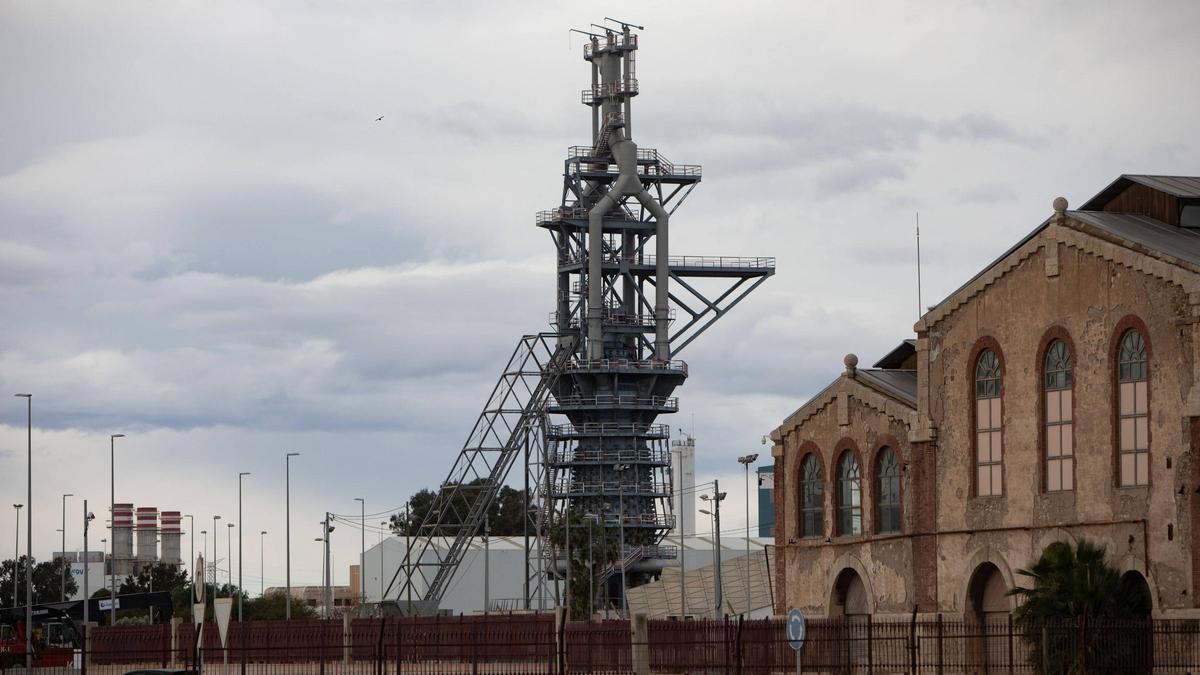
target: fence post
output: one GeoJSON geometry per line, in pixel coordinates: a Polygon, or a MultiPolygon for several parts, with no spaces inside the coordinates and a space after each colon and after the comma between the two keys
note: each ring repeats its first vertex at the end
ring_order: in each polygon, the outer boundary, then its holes
{"type": "MultiPolygon", "coordinates": [[[[937,616],[936,631],[937,638],[936,643],[936,658],[937,662],[936,667],[936,671],[938,675],[942,675],[944,666],[943,649],[943,618],[940,612],[937,616]]],[[[915,674],[915,666],[914,671],[915,674]]]]}
{"type": "MultiPolygon", "coordinates": [[[[565,641],[565,629],[568,618],[568,614],[566,609],[562,607],[556,607],[554,615],[553,631],[554,637],[554,651],[552,667],[552,672],[556,673],[560,675],[566,672],[566,663],[567,653],[565,641]]],[[[589,664],[590,662],[590,630],[589,632],[589,664]]]]}
{"type": "MultiPolygon", "coordinates": [[[[866,625],[867,637],[867,666],[869,675],[873,675],[873,653],[872,630],[873,626],[872,615],[868,613],[866,625]]],[[[913,640],[915,645],[915,630],[913,640]]]]}
{"type": "Polygon", "coordinates": [[[1042,673],[1050,673],[1049,666],[1049,630],[1047,625],[1043,624],[1041,628],[1042,673]]]}
{"type": "Polygon", "coordinates": [[[396,675],[401,675],[401,661],[403,630],[405,623],[405,618],[401,617],[398,621],[396,633],[395,650],[395,655],[396,667],[395,669],[396,675]]]}
{"type": "Polygon", "coordinates": [[[736,627],[735,640],[735,669],[737,675],[742,675],[743,671],[744,657],[743,626],[743,615],[739,615],[736,627]]]}
{"type": "Polygon", "coordinates": [[[170,657],[171,636],[172,638],[173,625],[169,624],[163,624],[161,630],[162,638],[161,642],[163,651],[162,656],[162,668],[167,669],[170,657]]]}
{"type": "Polygon", "coordinates": [[[343,663],[348,665],[351,661],[351,620],[349,612],[342,614],[342,634],[343,656],[343,663]]]}
{"type": "Polygon", "coordinates": [[[1008,632],[1007,636],[1008,640],[1008,670],[1011,675],[1014,672],[1015,668],[1014,658],[1015,654],[1014,647],[1014,633],[1012,615],[1011,613],[1007,615],[1007,626],[1008,632]]]}
{"type": "Polygon", "coordinates": [[[246,624],[240,621],[238,623],[239,643],[241,648],[240,669],[240,675],[246,675],[247,657],[247,635],[246,624]]]}
{"type": "Polygon", "coordinates": [[[329,620],[325,619],[319,624],[321,637],[320,639],[319,660],[319,671],[320,675],[325,675],[325,662],[327,654],[329,626],[329,620]]]}
{"type": "Polygon", "coordinates": [[[631,618],[632,654],[632,660],[633,672],[637,675],[649,675],[650,669],[648,634],[648,621],[646,613],[634,613],[631,618]]]}

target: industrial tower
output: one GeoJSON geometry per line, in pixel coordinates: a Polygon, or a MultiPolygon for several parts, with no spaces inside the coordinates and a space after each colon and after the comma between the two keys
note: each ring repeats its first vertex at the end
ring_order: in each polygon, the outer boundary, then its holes
{"type": "Polygon", "coordinates": [[[633,587],[655,575],[678,551],[659,542],[674,525],[669,428],[656,417],[679,410],[673,392],[688,376],[688,366],[675,355],[774,272],[774,258],[671,256],[668,244],[671,216],[701,180],[701,166],[674,164],[653,148],[641,148],[633,141],[631,100],[639,93],[635,67],[639,40],[631,24],[613,21],[619,27],[590,37],[582,53],[591,70],[591,84],[580,97],[590,113],[592,143],[570,148],[564,162],[561,204],[537,215],[536,224],[550,233],[557,250],[556,306],[549,319],[554,331],[523,337],[438,494],[388,592],[410,612],[432,613],[512,465],[523,455],[530,502],[527,544],[526,608],[544,608],[548,580],[564,573],[566,556],[551,543],[550,531],[562,525],[566,513],[602,525],[605,540],[625,543],[620,556],[595,570],[598,593],[608,583],[608,598],[619,598],[618,573],[633,587]],[[421,602],[405,603],[414,592],[421,602]]]}

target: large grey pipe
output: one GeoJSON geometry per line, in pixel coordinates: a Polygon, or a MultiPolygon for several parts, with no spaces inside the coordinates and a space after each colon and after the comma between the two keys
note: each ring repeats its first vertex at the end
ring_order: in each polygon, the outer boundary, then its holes
{"type": "Polygon", "coordinates": [[[642,186],[637,174],[637,144],[625,135],[624,129],[618,127],[612,131],[609,144],[619,172],[613,187],[596,204],[589,212],[588,244],[589,248],[588,289],[588,359],[598,359],[603,357],[602,314],[602,261],[603,251],[602,218],[617,204],[618,197],[632,195],[655,216],[656,224],[656,291],[655,314],[656,326],[655,359],[665,360],[670,358],[667,331],[668,307],[668,237],[669,215],[642,186]]]}

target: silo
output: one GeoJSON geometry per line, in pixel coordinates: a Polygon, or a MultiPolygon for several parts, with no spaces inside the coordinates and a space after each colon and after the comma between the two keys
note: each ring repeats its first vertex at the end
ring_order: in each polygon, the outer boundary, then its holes
{"type": "Polygon", "coordinates": [[[161,563],[182,566],[181,549],[181,520],[182,516],[180,511],[162,511],[161,516],[161,563]]]}
{"type": "Polygon", "coordinates": [[[112,573],[118,576],[125,576],[133,573],[133,530],[134,522],[133,517],[134,509],[133,504],[124,503],[122,504],[114,504],[112,516],[112,539],[111,543],[112,559],[112,573]]]}
{"type": "Polygon", "coordinates": [[[158,511],[156,507],[137,507],[136,512],[137,550],[137,566],[139,570],[156,562],[158,558],[157,544],[158,522],[158,511]]]}

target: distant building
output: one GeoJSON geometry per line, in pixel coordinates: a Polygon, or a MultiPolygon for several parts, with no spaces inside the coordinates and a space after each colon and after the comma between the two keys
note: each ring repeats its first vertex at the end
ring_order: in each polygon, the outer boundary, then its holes
{"type": "Polygon", "coordinates": [[[758,537],[773,537],[774,533],[775,510],[774,505],[774,465],[766,465],[757,467],[758,491],[758,537]]]}
{"type": "MultiPolygon", "coordinates": [[[[324,607],[324,598],[325,586],[319,585],[315,586],[292,586],[291,593],[294,603],[301,603],[316,610],[320,613],[324,607]]],[[[340,615],[344,609],[355,605],[357,592],[350,586],[332,586],[334,615],[340,615]]],[[[281,594],[286,593],[286,587],[269,587],[264,592],[264,596],[277,593],[281,594]]]]}

